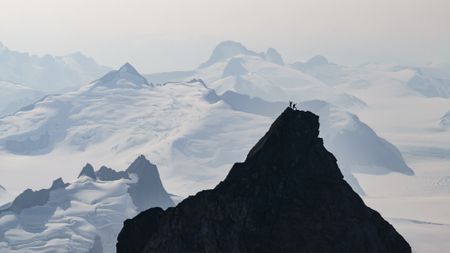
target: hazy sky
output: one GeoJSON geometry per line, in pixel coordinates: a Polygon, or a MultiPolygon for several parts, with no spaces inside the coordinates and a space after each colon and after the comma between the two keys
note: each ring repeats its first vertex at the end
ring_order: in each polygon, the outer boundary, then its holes
{"type": "Polygon", "coordinates": [[[148,72],[190,69],[205,61],[217,43],[223,40],[236,40],[256,51],[263,51],[268,47],[275,47],[288,62],[307,59],[316,54],[322,54],[335,62],[354,65],[370,61],[383,62],[394,62],[406,64],[448,63],[450,59],[450,0],[218,0],[26,0],[0,0],[0,41],[11,49],[40,54],[50,53],[58,55],[79,51],[95,58],[99,63],[117,67],[128,60],[142,72],[148,72]]]}

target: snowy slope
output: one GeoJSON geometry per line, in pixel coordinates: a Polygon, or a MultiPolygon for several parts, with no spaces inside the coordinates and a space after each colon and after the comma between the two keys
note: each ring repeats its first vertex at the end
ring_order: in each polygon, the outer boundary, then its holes
{"type": "MultiPolygon", "coordinates": [[[[241,161],[246,150],[252,146],[286,105],[280,102],[273,103],[228,91],[219,97],[200,80],[182,83],[169,83],[158,86],[151,85],[128,63],[121,68],[110,73],[75,92],[47,97],[25,110],[0,120],[0,156],[10,168],[9,173],[22,173],[25,163],[33,163],[50,175],[56,168],[50,163],[54,160],[64,159],[79,164],[83,161],[96,161],[108,160],[116,167],[123,166],[130,158],[140,153],[148,155],[161,169],[165,180],[170,191],[181,196],[186,196],[202,189],[214,186],[234,162],[241,161]]],[[[318,113],[321,117],[321,134],[324,138],[326,146],[334,152],[350,182],[360,194],[364,192],[350,173],[356,172],[382,174],[394,171],[407,174],[413,174],[412,170],[405,164],[398,150],[386,141],[377,136],[372,130],[355,116],[324,102],[318,102],[319,108],[303,103],[298,107],[318,113]],[[362,143],[368,142],[372,143],[369,148],[362,143]]],[[[21,178],[20,184],[28,182],[41,187],[43,182],[21,178]]],[[[72,170],[63,165],[66,174],[61,174],[67,178],[72,170]]],[[[17,184],[11,187],[21,187],[17,184]]]]}
{"type": "Polygon", "coordinates": [[[6,115],[11,114],[17,111],[21,108],[32,103],[33,103],[44,96],[44,93],[21,85],[9,82],[4,81],[0,81],[0,118],[6,115]]]}
{"type": "MultiPolygon", "coordinates": [[[[162,168],[164,180],[167,180],[169,189],[176,194],[186,196],[202,189],[214,186],[235,161],[242,161],[245,150],[253,145],[272,121],[287,106],[283,102],[270,102],[229,91],[220,96],[210,89],[200,80],[182,83],[169,83],[158,86],[150,85],[130,64],[126,64],[117,71],[113,71],[75,92],[54,96],[49,96],[23,111],[0,120],[0,155],[16,174],[22,171],[25,163],[35,163],[50,175],[52,172],[50,161],[64,158],[76,162],[109,160],[116,167],[120,166],[138,153],[145,153],[162,168]]],[[[325,102],[318,101],[299,104],[299,108],[313,111],[321,116],[321,134],[324,138],[326,147],[335,153],[348,180],[360,194],[364,193],[351,173],[357,172],[375,174],[384,174],[394,171],[407,174],[413,174],[412,170],[406,165],[400,153],[393,145],[379,137],[376,133],[354,115],[325,102]]],[[[43,185],[32,178],[28,179],[37,186],[43,185]]],[[[72,168],[65,168],[67,174],[62,174],[67,178],[72,168]]]]}
{"type": "Polygon", "coordinates": [[[435,97],[450,98],[450,77],[436,71],[433,71],[433,69],[428,69],[424,68],[424,69],[419,68],[414,70],[414,75],[407,83],[407,87],[421,94],[426,97],[435,97]]]}
{"type": "Polygon", "coordinates": [[[11,50],[0,43],[0,80],[3,80],[15,83],[19,83],[28,87],[47,93],[57,93],[76,89],[82,85],[93,80],[107,72],[109,68],[99,65],[92,59],[85,56],[79,52],[63,56],[53,56],[49,55],[41,56],[31,55],[27,53],[19,52],[11,50]]]}
{"type": "Polygon", "coordinates": [[[82,166],[83,162],[89,161],[98,166],[107,159],[112,167],[124,167],[138,154],[144,154],[158,165],[169,190],[177,195],[186,196],[205,188],[214,186],[227,172],[231,164],[244,158],[246,150],[250,148],[272,120],[262,116],[234,111],[225,103],[217,100],[217,96],[200,81],[181,83],[174,83],[152,87],[128,64],[118,70],[76,91],[62,95],[52,95],[11,116],[0,119],[0,155],[2,162],[1,178],[12,178],[5,185],[12,192],[20,191],[27,187],[42,188],[56,173],[67,180],[74,176],[74,168],[82,166]],[[34,173],[28,173],[29,164],[33,164],[34,173]],[[39,173],[41,177],[35,178],[35,173],[39,173]]]}
{"type": "Polygon", "coordinates": [[[140,155],[126,171],[120,172],[104,167],[95,172],[89,164],[84,167],[78,178],[70,183],[65,184],[60,178],[54,181],[50,188],[37,191],[27,190],[14,199],[10,205],[0,210],[0,252],[69,252],[73,253],[92,252],[98,253],[115,251],[116,236],[122,227],[123,221],[151,207],[158,206],[166,208],[174,204],[162,186],[156,167],[148,162],[144,157],[140,155]]]}

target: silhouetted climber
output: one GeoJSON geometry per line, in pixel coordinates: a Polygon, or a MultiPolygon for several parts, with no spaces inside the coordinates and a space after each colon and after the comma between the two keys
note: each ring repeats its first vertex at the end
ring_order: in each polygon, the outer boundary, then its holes
{"type": "Polygon", "coordinates": [[[289,101],[289,107],[292,108],[293,102],[291,101],[289,101]]]}
{"type": "Polygon", "coordinates": [[[292,106],[292,109],[297,110],[295,102],[292,106]]]}

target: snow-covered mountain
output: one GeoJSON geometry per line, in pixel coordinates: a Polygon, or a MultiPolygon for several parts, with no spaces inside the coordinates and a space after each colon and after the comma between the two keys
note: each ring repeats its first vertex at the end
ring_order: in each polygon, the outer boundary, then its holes
{"type": "MultiPolygon", "coordinates": [[[[23,163],[34,164],[40,169],[52,175],[56,169],[54,160],[64,159],[81,166],[80,161],[87,160],[97,164],[106,159],[115,167],[121,167],[138,153],[144,153],[161,168],[162,175],[170,191],[182,196],[193,194],[199,190],[213,186],[234,162],[243,160],[245,152],[239,149],[250,148],[271,122],[288,104],[281,102],[269,102],[259,98],[254,98],[231,91],[218,95],[201,80],[152,86],[129,64],[125,64],[119,70],[113,71],[75,92],[50,96],[8,117],[0,119],[0,157],[13,169],[17,176],[22,175],[24,170],[23,163]]],[[[353,172],[382,174],[392,171],[408,174],[413,174],[395,147],[379,137],[355,116],[325,102],[318,102],[318,106],[306,106],[316,104],[312,102],[300,104],[306,109],[314,111],[321,116],[321,132],[328,148],[338,150],[337,155],[344,173],[357,191],[362,194],[362,190],[352,175],[353,172]],[[371,148],[364,146],[364,141],[371,141],[371,148]],[[350,151],[358,148],[359,153],[350,151]]],[[[58,163],[58,169],[64,169],[64,175],[67,179],[73,168],[58,163]]],[[[37,186],[42,186],[43,182],[29,178],[37,186]]]]}
{"type": "Polygon", "coordinates": [[[326,84],[331,85],[336,85],[342,83],[346,81],[347,70],[345,67],[329,62],[324,56],[318,55],[310,59],[306,62],[296,62],[290,65],[294,68],[304,72],[313,76],[321,81],[326,84]]]}
{"type": "Polygon", "coordinates": [[[274,102],[291,100],[300,101],[315,99],[324,100],[338,106],[352,110],[364,108],[371,105],[355,94],[365,92],[373,87],[398,96],[423,97],[431,98],[436,97],[448,98],[450,74],[446,71],[431,67],[411,67],[392,64],[370,63],[358,66],[345,66],[333,63],[323,56],[318,55],[304,62],[299,61],[291,64],[285,64],[281,55],[274,49],[268,49],[265,53],[252,51],[240,43],[232,41],[226,41],[217,45],[209,59],[194,70],[159,73],[146,75],[150,83],[176,82],[190,80],[194,78],[201,79],[220,95],[230,90],[251,96],[259,97],[265,100],[274,102]]]}
{"type": "Polygon", "coordinates": [[[63,56],[56,56],[46,55],[42,56],[32,55],[28,53],[19,52],[8,49],[7,47],[0,43],[0,80],[21,84],[39,91],[50,93],[57,93],[77,89],[82,85],[87,83],[104,74],[109,71],[109,68],[99,65],[91,58],[85,56],[79,52],[63,56]]]}
{"type": "Polygon", "coordinates": [[[82,165],[82,161],[89,161],[98,167],[104,161],[108,161],[112,167],[124,167],[137,154],[144,154],[157,164],[169,190],[178,195],[185,196],[214,185],[229,170],[229,165],[244,158],[245,152],[271,122],[271,118],[232,110],[225,102],[219,101],[213,90],[208,88],[200,81],[174,83],[158,86],[147,85],[144,79],[127,63],[120,70],[113,72],[83,87],[79,91],[58,95],[49,95],[44,99],[10,116],[0,119],[0,156],[6,169],[0,170],[1,178],[9,177],[14,179],[3,183],[13,192],[29,187],[38,188],[43,187],[50,178],[54,178],[56,173],[66,179],[72,178],[74,173],[73,169],[82,165]],[[26,173],[29,169],[29,164],[33,164],[33,170],[42,176],[37,178],[30,173],[26,173]]]}
{"type": "Polygon", "coordinates": [[[103,166],[96,172],[89,163],[84,167],[77,179],[65,184],[61,178],[54,180],[50,188],[35,191],[28,189],[19,195],[9,204],[1,208],[0,213],[0,252],[62,252],[91,253],[114,252],[116,239],[124,220],[132,217],[142,211],[152,207],[160,207],[165,208],[175,205],[161,183],[157,167],[149,162],[144,156],[140,156],[124,171],[119,172],[103,166]]]}
{"type": "MultiPolygon", "coordinates": [[[[226,41],[217,45],[213,51],[209,59],[194,70],[151,74],[146,76],[151,83],[161,83],[177,81],[182,81],[194,79],[201,79],[207,83],[208,87],[214,89],[219,96],[228,91],[233,91],[238,93],[260,98],[271,102],[292,100],[297,101],[302,101],[314,99],[319,99],[328,101],[345,108],[359,107],[364,107],[365,103],[356,97],[336,89],[327,84],[329,82],[320,76],[316,75],[294,65],[286,65],[281,55],[275,49],[270,48],[265,52],[258,53],[248,49],[240,43],[232,41],[226,41]]],[[[311,60],[313,66],[322,64],[317,60],[311,60]]],[[[341,68],[334,64],[328,64],[332,67],[341,68]]],[[[325,67],[324,72],[329,69],[325,67]]]]}
{"type": "Polygon", "coordinates": [[[234,91],[239,93],[262,98],[268,101],[285,101],[290,100],[301,101],[313,99],[330,99],[342,94],[319,80],[312,76],[284,64],[281,55],[274,49],[269,49],[267,53],[257,53],[247,49],[242,44],[230,41],[226,41],[218,45],[214,50],[209,60],[201,65],[195,72],[193,76],[203,80],[220,95],[228,91],[234,91]]]}
{"type": "Polygon", "coordinates": [[[28,87],[22,86],[22,85],[4,81],[0,81],[0,118],[6,115],[11,114],[15,112],[21,108],[34,102],[43,97],[45,93],[38,91],[28,87]]]}
{"type": "Polygon", "coordinates": [[[414,74],[411,78],[407,83],[407,87],[421,94],[426,97],[435,97],[450,98],[450,77],[447,75],[442,75],[442,73],[437,73],[432,69],[422,68],[418,68],[413,70],[414,74]]]}

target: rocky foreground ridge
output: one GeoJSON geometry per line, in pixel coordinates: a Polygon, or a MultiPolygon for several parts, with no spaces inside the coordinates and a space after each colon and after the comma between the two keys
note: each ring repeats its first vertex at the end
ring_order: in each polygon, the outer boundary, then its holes
{"type": "Polygon", "coordinates": [[[319,133],[319,117],[310,112],[300,111],[287,108],[276,120],[262,139],[252,148],[244,162],[235,164],[224,181],[211,190],[203,191],[182,201],[178,206],[164,210],[160,208],[152,208],[124,222],[124,226],[118,237],[117,252],[303,252],[391,252],[396,253],[411,252],[410,246],[398,232],[375,211],[365,205],[361,199],[344,180],[333,155],[324,148],[322,139],[318,137],[319,133]]]}

